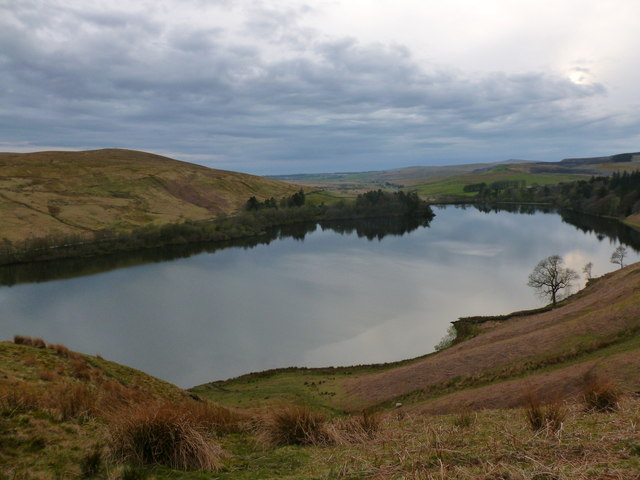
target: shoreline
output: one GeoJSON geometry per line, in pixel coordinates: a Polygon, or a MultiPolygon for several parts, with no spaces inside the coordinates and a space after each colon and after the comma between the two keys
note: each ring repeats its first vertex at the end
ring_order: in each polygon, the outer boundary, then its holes
{"type": "MultiPolygon", "coordinates": [[[[66,237],[25,239],[21,243],[26,246],[22,248],[0,244],[0,267],[32,264],[57,260],[105,257],[121,253],[131,253],[169,247],[223,244],[227,242],[259,239],[268,235],[268,230],[314,222],[349,221],[405,217],[405,213],[393,213],[359,214],[343,212],[333,215],[315,210],[319,206],[306,206],[293,212],[289,209],[278,210],[277,219],[268,214],[244,212],[201,220],[159,225],[149,225],[126,232],[121,232],[106,238],[99,238],[106,233],[102,231],[96,233],[93,239],[81,240],[75,236],[66,237]]],[[[567,208],[563,208],[547,202],[520,202],[502,201],[494,202],[460,201],[428,202],[429,207],[465,206],[498,208],[502,206],[552,208],[559,212],[566,211],[598,219],[612,220],[640,233],[640,224],[629,221],[624,218],[600,215],[567,208]]],[[[430,221],[433,217],[428,216],[422,219],[430,221]]]]}

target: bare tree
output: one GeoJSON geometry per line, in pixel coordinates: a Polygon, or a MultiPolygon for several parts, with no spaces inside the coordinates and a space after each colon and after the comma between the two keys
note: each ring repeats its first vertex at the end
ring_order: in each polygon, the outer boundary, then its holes
{"type": "Polygon", "coordinates": [[[554,255],[540,261],[529,276],[528,281],[528,285],[536,290],[538,295],[543,298],[550,298],[554,307],[556,306],[560,291],[571,287],[574,280],[578,279],[578,274],[573,270],[563,266],[563,260],[559,255],[554,255]]]}
{"type": "Polygon", "coordinates": [[[627,254],[627,249],[624,245],[619,245],[614,251],[611,256],[610,262],[615,264],[619,264],[621,269],[624,267],[624,258],[627,254]]]}
{"type": "Polygon", "coordinates": [[[583,268],[582,271],[584,274],[587,281],[592,279],[592,270],[593,264],[592,262],[588,262],[583,268]]]}

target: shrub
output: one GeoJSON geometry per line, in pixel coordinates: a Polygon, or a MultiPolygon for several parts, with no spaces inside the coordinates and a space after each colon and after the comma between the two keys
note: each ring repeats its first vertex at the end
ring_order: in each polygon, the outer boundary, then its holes
{"type": "Polygon", "coordinates": [[[294,445],[321,445],[331,443],[330,439],[325,428],[326,419],[322,414],[316,413],[307,407],[288,405],[272,410],[264,419],[260,428],[259,438],[264,443],[271,446],[294,445]]]}
{"type": "Polygon", "coordinates": [[[196,470],[215,471],[220,467],[222,459],[225,455],[223,450],[206,435],[201,426],[195,424],[193,420],[171,404],[148,405],[140,404],[120,411],[113,415],[109,423],[109,439],[111,454],[115,460],[139,466],[150,465],[161,465],[180,470],[196,470]]]}
{"type": "Polygon", "coordinates": [[[552,402],[544,406],[537,400],[530,396],[527,401],[527,405],[525,411],[525,415],[530,428],[534,431],[549,430],[553,432],[557,432],[561,429],[567,414],[565,407],[558,401],[552,402]]]}
{"type": "Polygon", "coordinates": [[[612,412],[618,409],[621,392],[619,388],[611,381],[598,377],[587,378],[585,387],[583,391],[583,397],[587,411],[594,412],[612,412]]]}

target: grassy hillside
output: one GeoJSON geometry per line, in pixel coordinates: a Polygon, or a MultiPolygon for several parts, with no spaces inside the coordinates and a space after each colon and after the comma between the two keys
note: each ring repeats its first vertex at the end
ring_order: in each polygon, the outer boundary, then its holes
{"type": "Polygon", "coordinates": [[[19,240],[30,237],[77,234],[105,229],[128,230],[142,225],[206,219],[225,213],[232,213],[241,207],[251,195],[263,200],[272,196],[278,198],[295,192],[299,187],[274,180],[235,172],[216,170],[144,152],[115,149],[73,152],[0,153],[0,215],[3,220],[0,226],[0,239],[19,240]]]}
{"type": "Polygon", "coordinates": [[[159,401],[177,401],[189,399],[189,395],[177,387],[133,369],[96,357],[73,352],[60,345],[46,345],[42,340],[17,338],[20,343],[0,342],[0,479],[79,478],[81,471],[81,464],[104,440],[104,419],[110,412],[134,403],[152,404],[159,401]]]}

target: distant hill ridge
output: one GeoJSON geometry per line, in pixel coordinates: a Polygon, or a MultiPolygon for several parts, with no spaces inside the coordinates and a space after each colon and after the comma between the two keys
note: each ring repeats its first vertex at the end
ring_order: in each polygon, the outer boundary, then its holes
{"type": "Polygon", "coordinates": [[[583,158],[569,158],[555,162],[542,162],[513,159],[497,162],[441,166],[413,166],[389,170],[356,172],[280,175],[271,178],[294,182],[303,185],[354,193],[374,188],[410,188],[435,201],[443,196],[463,196],[462,186],[481,182],[490,183],[496,181],[523,181],[527,184],[551,184],[573,181],[599,175],[609,175],[614,172],[629,171],[640,169],[640,153],[622,153],[608,156],[583,158]]]}
{"type": "Polygon", "coordinates": [[[616,163],[627,162],[640,161],[640,152],[632,152],[628,153],[623,153],[600,157],[571,158],[562,159],[560,163],[565,164],[582,165],[586,165],[615,162],[616,163]]]}

